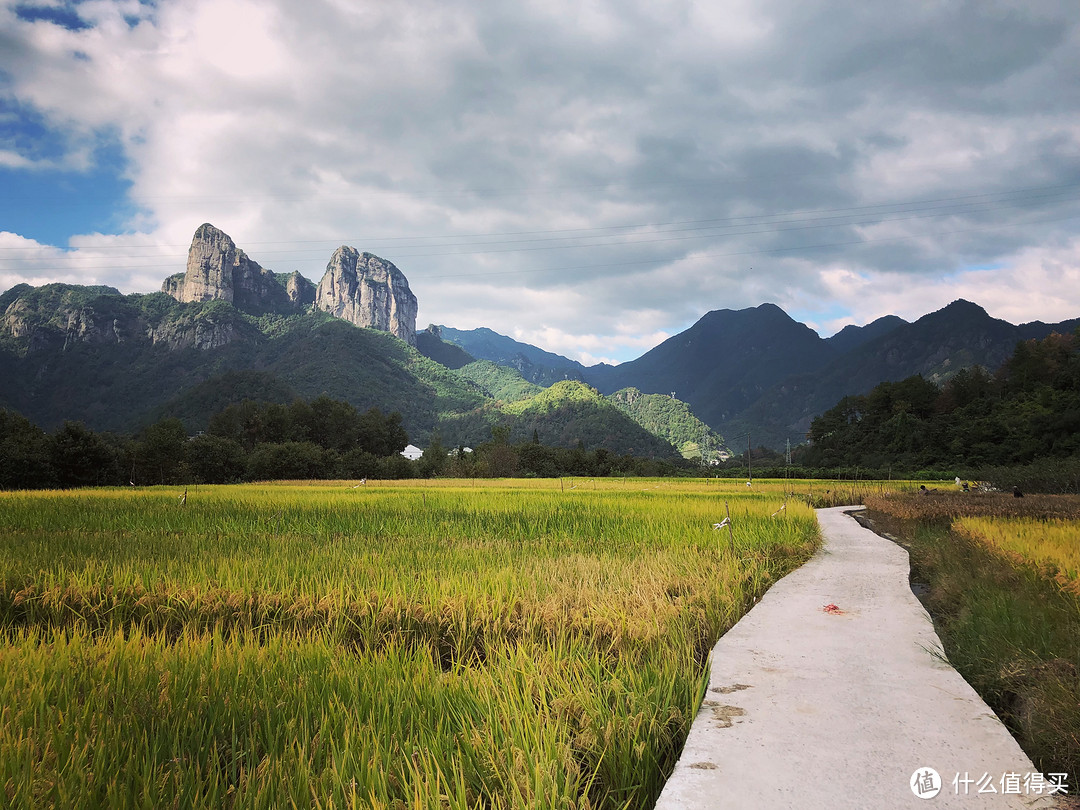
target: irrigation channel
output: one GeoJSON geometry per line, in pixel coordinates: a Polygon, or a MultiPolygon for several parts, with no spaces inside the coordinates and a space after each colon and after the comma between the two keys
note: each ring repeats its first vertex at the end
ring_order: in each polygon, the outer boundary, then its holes
{"type": "Polygon", "coordinates": [[[1031,762],[992,711],[947,661],[930,618],[909,588],[909,556],[903,548],[860,526],[850,514],[852,506],[818,510],[824,545],[811,561],[781,580],[714,646],[708,691],[678,763],[657,804],[657,810],[697,810],[786,808],[842,810],[846,808],[1052,808],[1058,805],[1031,762]]]}

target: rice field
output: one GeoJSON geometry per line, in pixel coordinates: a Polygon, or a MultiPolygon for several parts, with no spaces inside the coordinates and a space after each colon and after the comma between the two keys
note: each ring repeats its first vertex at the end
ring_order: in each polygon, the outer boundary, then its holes
{"type": "Polygon", "coordinates": [[[1060,519],[963,517],[954,522],[953,529],[962,535],[1037,568],[1046,576],[1055,580],[1062,586],[1080,594],[1080,521],[1060,519]]]}
{"type": "Polygon", "coordinates": [[[638,479],[537,481],[315,482],[183,488],[0,493],[0,788],[9,807],[614,808],[651,806],[675,760],[702,697],[710,647],[774,581],[809,557],[818,542],[813,512],[787,482],[654,481],[638,479]]]}

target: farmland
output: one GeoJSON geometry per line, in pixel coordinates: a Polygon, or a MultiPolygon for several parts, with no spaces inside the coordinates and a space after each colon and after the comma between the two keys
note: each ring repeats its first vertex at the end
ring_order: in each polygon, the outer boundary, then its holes
{"type": "Polygon", "coordinates": [[[558,481],[321,482],[190,488],[159,488],[0,493],[0,706],[0,786],[10,807],[635,807],[651,805],[675,759],[702,696],[710,647],[775,580],[809,557],[817,543],[816,523],[804,499],[785,497],[783,482],[744,485],[719,482],[579,479],[558,481]],[[730,514],[731,531],[712,527],[730,514]]]}

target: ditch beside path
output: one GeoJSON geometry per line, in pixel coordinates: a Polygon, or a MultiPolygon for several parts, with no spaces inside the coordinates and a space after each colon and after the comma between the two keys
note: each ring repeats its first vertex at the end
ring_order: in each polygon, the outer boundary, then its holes
{"type": "Polygon", "coordinates": [[[712,653],[710,685],[679,761],[658,802],[657,810],[700,810],[782,808],[833,810],[876,808],[1055,808],[1055,798],[1024,791],[1023,779],[1036,769],[992,711],[946,660],[930,618],[909,588],[909,562],[906,550],[860,526],[849,514],[856,506],[817,510],[824,546],[810,561],[775,584],[752,610],[718,641],[712,653]],[[911,786],[914,773],[938,772],[940,792],[932,798],[918,798],[911,786]],[[989,781],[998,793],[978,793],[989,781]],[[1016,795],[1008,773],[1020,780],[1016,795]]]}

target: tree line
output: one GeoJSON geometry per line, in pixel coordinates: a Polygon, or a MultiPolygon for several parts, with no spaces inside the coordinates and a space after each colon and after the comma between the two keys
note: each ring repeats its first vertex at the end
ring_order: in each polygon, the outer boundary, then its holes
{"type": "Polygon", "coordinates": [[[446,448],[435,433],[422,458],[413,462],[400,454],[410,441],[398,412],[384,414],[375,407],[361,414],[350,404],[324,396],[308,402],[299,399],[288,405],[247,400],[227,407],[210,417],[207,431],[191,437],[178,418],[165,418],[130,436],[95,432],[80,422],[67,421],[50,434],[13,411],[0,409],[0,489],[37,489],[100,486],[218,483],[291,479],[396,479],[441,476],[472,478],[688,474],[693,466],[616,454],[604,449],[564,448],[541,445],[535,431],[532,441],[510,444],[508,426],[492,427],[492,439],[474,448],[446,448]]]}
{"type": "Polygon", "coordinates": [[[67,422],[49,434],[15,412],[0,409],[0,489],[57,488],[103,485],[140,485],[237,482],[257,480],[386,477],[409,477],[411,464],[399,454],[409,442],[399,413],[382,414],[377,408],[360,414],[352,405],[323,396],[309,402],[298,400],[288,406],[248,401],[229,406],[212,417],[207,432],[191,437],[179,419],[165,418],[130,437],[94,432],[79,422],[67,422]]]}
{"type": "Polygon", "coordinates": [[[531,440],[511,443],[511,426],[502,425],[491,428],[492,439],[474,449],[461,447],[445,449],[438,434],[434,434],[424,455],[417,463],[416,474],[421,477],[442,476],[460,478],[513,477],[550,478],[569,476],[594,477],[619,476],[636,476],[659,477],[679,475],[700,475],[700,468],[697,464],[680,459],[669,460],[615,453],[602,447],[586,450],[582,441],[572,448],[542,444],[535,429],[531,440]]]}
{"type": "Polygon", "coordinates": [[[797,460],[806,466],[876,468],[909,471],[931,468],[977,468],[998,465],[1029,465],[1040,461],[1075,459],[1080,455],[1080,333],[1021,342],[1007,361],[993,374],[979,367],[962,370],[939,387],[917,375],[898,382],[882,382],[866,395],[846,397],[813,421],[808,436],[809,444],[798,449],[797,460]]]}

